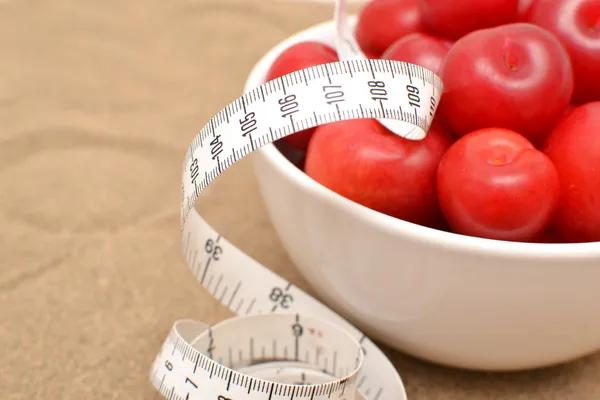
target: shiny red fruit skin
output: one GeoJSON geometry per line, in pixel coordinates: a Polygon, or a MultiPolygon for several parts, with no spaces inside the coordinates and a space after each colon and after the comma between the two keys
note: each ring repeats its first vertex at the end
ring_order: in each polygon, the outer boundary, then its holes
{"type": "Polygon", "coordinates": [[[450,128],[460,135],[482,128],[497,127],[515,130],[530,140],[538,142],[541,136],[546,135],[563,115],[570,102],[573,89],[573,78],[571,64],[566,50],[554,36],[541,28],[525,23],[516,23],[471,33],[458,40],[449,51],[439,72],[445,87],[439,107],[439,112],[450,128]]]}
{"type": "Polygon", "coordinates": [[[419,10],[418,0],[371,0],[363,6],[359,13],[355,33],[357,41],[363,51],[369,51],[380,55],[394,42],[400,38],[410,33],[421,31],[423,27],[419,10]]]}
{"type": "Polygon", "coordinates": [[[435,227],[441,226],[443,222],[437,199],[436,188],[436,173],[439,161],[452,142],[450,134],[437,124],[433,124],[425,139],[418,141],[408,140],[394,134],[374,120],[368,119],[361,119],[332,123],[318,127],[308,148],[304,171],[316,181],[333,191],[349,199],[366,207],[403,220],[426,226],[435,227]]]}
{"type": "Polygon", "coordinates": [[[420,0],[420,8],[422,15],[423,21],[426,26],[428,31],[436,35],[452,39],[457,39],[473,31],[505,24],[516,22],[519,0],[420,0]]]}
{"type": "Polygon", "coordinates": [[[521,22],[528,22],[529,20],[532,7],[534,0],[519,0],[517,20],[521,22]]]}
{"type": "Polygon", "coordinates": [[[554,229],[561,238],[568,242],[593,242],[600,241],[600,101],[585,104],[577,107],[565,116],[555,128],[547,139],[543,149],[545,153],[553,162],[559,175],[561,187],[561,197],[552,224],[554,229]]]}
{"type": "MultiPolygon", "coordinates": [[[[266,82],[296,71],[318,65],[339,61],[337,53],[333,48],[322,43],[311,41],[306,41],[291,46],[282,52],[276,59],[271,66],[266,77],[266,82]]],[[[314,128],[310,128],[285,137],[282,140],[290,146],[299,150],[306,150],[311,137],[314,132],[314,128]]]]}
{"type": "Polygon", "coordinates": [[[548,228],[559,198],[559,180],[557,172],[549,158],[536,148],[526,139],[514,131],[496,128],[487,128],[472,132],[458,139],[446,153],[440,163],[437,178],[439,202],[445,217],[453,231],[460,234],[484,238],[511,241],[534,241],[548,228]]]}
{"type": "Polygon", "coordinates": [[[600,0],[536,0],[529,14],[529,21],[553,33],[565,46],[570,55],[574,71],[575,87],[573,102],[581,103],[600,100],[600,0]]]}
{"type": "Polygon", "coordinates": [[[446,40],[427,34],[419,32],[407,35],[395,42],[385,51],[381,57],[383,59],[401,61],[421,66],[434,72],[438,73],[443,60],[450,48],[452,44],[446,40]]]}
{"type": "Polygon", "coordinates": [[[379,53],[372,50],[364,50],[360,49],[364,52],[363,53],[367,59],[380,59],[380,55],[381,56],[379,53]]]}

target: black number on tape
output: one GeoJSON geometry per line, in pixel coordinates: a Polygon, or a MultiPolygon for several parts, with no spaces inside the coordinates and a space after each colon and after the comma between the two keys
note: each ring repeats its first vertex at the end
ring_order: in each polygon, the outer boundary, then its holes
{"type": "Polygon", "coordinates": [[[220,246],[216,245],[212,239],[208,239],[205,243],[205,250],[207,254],[211,255],[213,260],[217,261],[220,259],[220,255],[222,255],[222,249],[220,246]]]}
{"type": "Polygon", "coordinates": [[[385,82],[381,81],[369,81],[368,83],[369,87],[371,87],[370,91],[373,100],[378,101],[384,100],[388,100],[387,95],[387,91],[385,88],[385,82]]]}
{"type": "Polygon", "coordinates": [[[245,137],[249,134],[257,129],[256,124],[257,126],[257,121],[255,118],[255,114],[254,112],[250,112],[245,115],[244,118],[239,120],[242,132],[242,136],[245,137]]]}
{"type": "Polygon", "coordinates": [[[212,141],[210,142],[212,159],[215,160],[222,153],[223,143],[218,139],[220,139],[220,135],[216,135],[212,141]]]}
{"type": "Polygon", "coordinates": [[[330,85],[326,86],[323,86],[323,90],[325,93],[325,97],[329,105],[345,101],[344,96],[344,92],[341,90],[334,90],[337,89],[341,89],[341,85],[330,85]]]}
{"type": "Polygon", "coordinates": [[[198,387],[194,382],[187,377],[186,378],[185,383],[189,383],[197,389],[198,387]]]}
{"type": "Polygon", "coordinates": [[[165,360],[165,366],[167,369],[167,370],[171,371],[173,370],[173,366],[171,362],[167,360],[166,362],[165,360]]]}
{"type": "Polygon", "coordinates": [[[281,105],[280,109],[283,118],[287,117],[297,112],[298,112],[298,108],[299,104],[296,100],[296,95],[290,94],[279,100],[279,104],[281,105]]]}
{"type": "Polygon", "coordinates": [[[293,336],[298,337],[302,336],[303,332],[303,326],[299,323],[297,322],[292,325],[293,336]]]}
{"type": "Polygon", "coordinates": [[[216,400],[231,400],[231,399],[221,395],[218,395],[218,399],[216,400]]]}
{"type": "Polygon", "coordinates": [[[269,297],[273,302],[277,303],[280,307],[284,309],[288,309],[290,305],[293,301],[293,296],[290,295],[284,292],[281,288],[277,287],[274,287],[271,291],[269,297]]]}
{"type": "Polygon", "coordinates": [[[199,174],[199,169],[198,162],[197,158],[194,158],[192,163],[190,166],[191,183],[194,185],[196,184],[196,179],[198,178],[199,174]]]}
{"type": "Polygon", "coordinates": [[[420,104],[419,89],[416,87],[411,85],[407,85],[406,88],[408,92],[408,94],[409,104],[414,107],[420,108],[420,104]]]}
{"type": "Polygon", "coordinates": [[[436,109],[436,99],[432,96],[430,99],[430,115],[432,118],[434,114],[436,109]]]}

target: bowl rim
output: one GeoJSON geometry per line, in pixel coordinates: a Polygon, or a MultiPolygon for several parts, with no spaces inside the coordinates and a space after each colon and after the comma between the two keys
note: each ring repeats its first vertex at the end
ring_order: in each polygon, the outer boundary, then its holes
{"type": "MultiPolygon", "coordinates": [[[[540,261],[564,262],[566,261],[600,259],[600,242],[578,243],[532,243],[514,242],[474,237],[433,229],[398,219],[368,208],[343,197],[315,181],[291,163],[271,142],[260,148],[256,152],[296,185],[325,202],[332,204],[358,219],[375,226],[379,229],[401,237],[410,237],[411,240],[451,248],[455,251],[467,254],[480,253],[478,254],[513,259],[530,259],[540,261]]],[[[334,29],[334,20],[328,20],[308,27],[293,34],[275,45],[254,65],[245,82],[244,93],[251,90],[263,83],[268,69],[277,56],[290,45],[303,40],[317,40],[333,46],[331,38],[323,37],[315,39],[316,34],[325,35],[334,29]]],[[[347,19],[351,26],[355,26],[357,16],[353,15],[347,19]]]]}

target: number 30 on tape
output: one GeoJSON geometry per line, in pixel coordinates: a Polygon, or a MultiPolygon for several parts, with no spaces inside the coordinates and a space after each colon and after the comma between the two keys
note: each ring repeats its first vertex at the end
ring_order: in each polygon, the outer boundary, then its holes
{"type": "Polygon", "coordinates": [[[181,199],[181,240],[187,265],[201,285],[237,316],[211,326],[196,321],[182,320],[176,322],[154,361],[150,373],[151,382],[165,398],[181,400],[252,400],[335,399],[406,400],[406,395],[402,381],[390,361],[370,339],[333,311],[242,252],[211,228],[194,207],[194,202],[213,180],[241,158],[267,144],[305,129],[332,122],[363,118],[375,118],[393,132],[409,139],[422,139],[430,127],[442,90],[442,82],[431,71],[412,64],[385,60],[365,60],[345,29],[343,1],[339,0],[337,11],[339,37],[337,47],[342,61],[304,69],[268,82],[246,93],[219,112],[197,134],[186,155],[183,168],[181,199]]]}

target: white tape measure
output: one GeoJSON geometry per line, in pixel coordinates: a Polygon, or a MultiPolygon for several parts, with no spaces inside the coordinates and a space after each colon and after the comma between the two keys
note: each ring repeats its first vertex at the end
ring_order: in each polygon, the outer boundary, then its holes
{"type": "Polygon", "coordinates": [[[336,121],[363,118],[375,118],[389,125],[395,134],[414,139],[423,138],[430,127],[442,90],[442,83],[432,72],[416,65],[388,60],[367,60],[353,49],[357,48],[345,27],[344,1],[338,1],[336,12],[340,39],[337,44],[341,61],[298,71],[266,83],[246,93],[223,109],[200,130],[189,149],[183,167],[181,203],[182,245],[188,267],[203,286],[219,301],[238,316],[213,326],[189,320],[177,321],[152,365],[149,378],[158,391],[168,399],[203,400],[222,400],[337,399],[406,400],[406,394],[401,380],[393,365],[371,340],[333,311],[242,252],[213,230],[194,208],[194,202],[215,178],[240,159],[258,148],[301,130],[336,121]]]}

